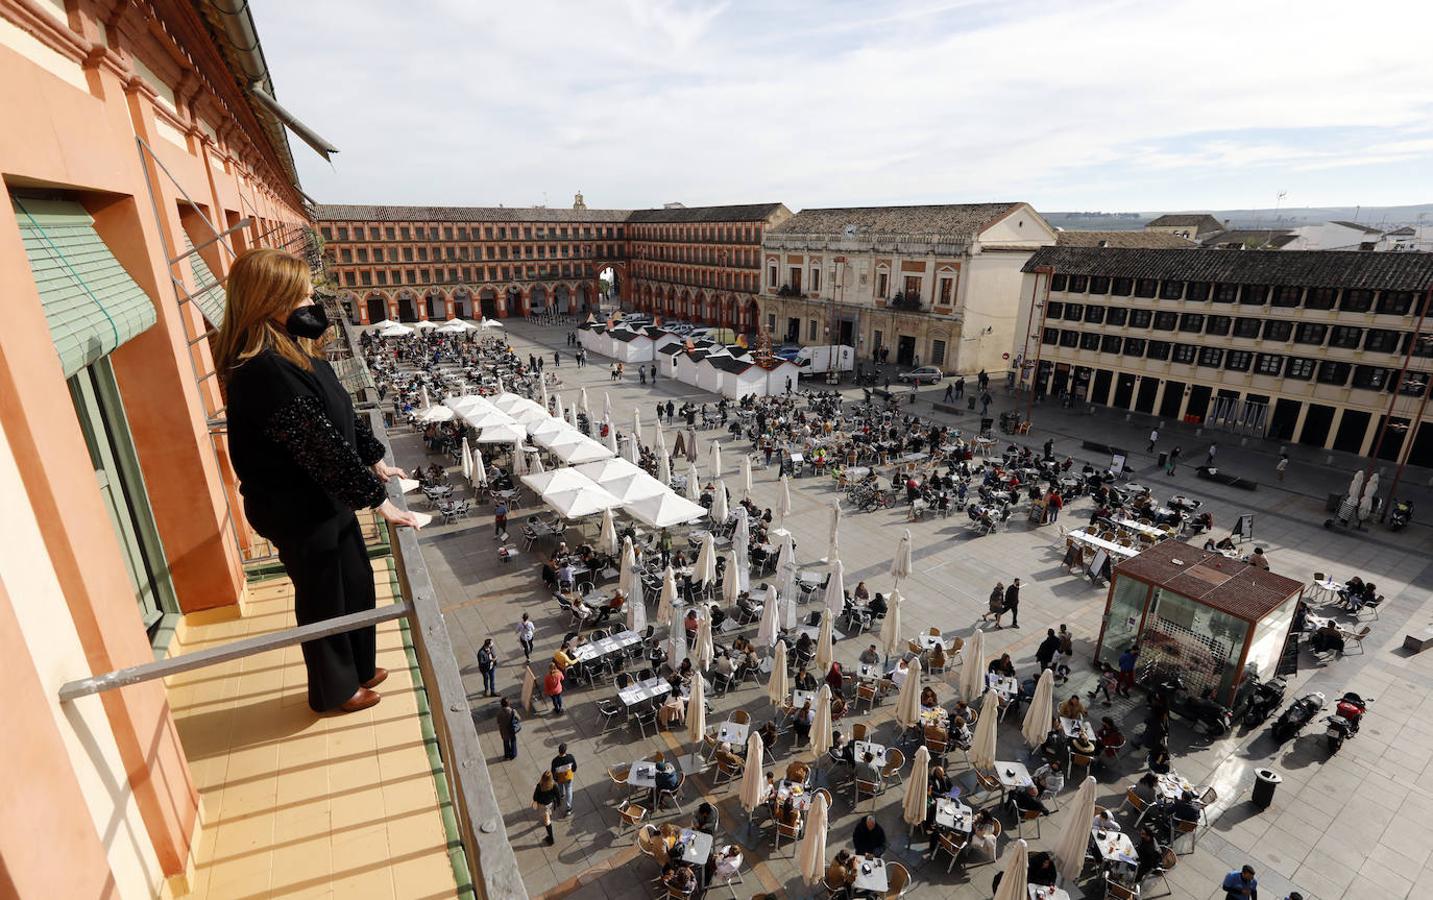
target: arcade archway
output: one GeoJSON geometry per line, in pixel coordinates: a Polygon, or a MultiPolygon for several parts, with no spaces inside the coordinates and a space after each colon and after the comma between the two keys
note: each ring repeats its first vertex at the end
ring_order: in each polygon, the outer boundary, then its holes
{"type": "Polygon", "coordinates": [[[453,298],[454,318],[469,319],[473,318],[473,312],[471,292],[468,288],[458,288],[453,291],[453,298]]]}
{"type": "Polygon", "coordinates": [[[429,320],[446,320],[446,303],[442,292],[433,289],[426,294],[424,300],[426,316],[429,320]]]}
{"type": "Polygon", "coordinates": [[[372,294],[365,301],[368,323],[373,324],[386,320],[388,316],[388,302],[382,295],[372,294]]]}
{"type": "Polygon", "coordinates": [[[483,318],[492,319],[500,318],[497,291],[491,288],[484,288],[479,293],[479,305],[481,314],[483,318]]]}

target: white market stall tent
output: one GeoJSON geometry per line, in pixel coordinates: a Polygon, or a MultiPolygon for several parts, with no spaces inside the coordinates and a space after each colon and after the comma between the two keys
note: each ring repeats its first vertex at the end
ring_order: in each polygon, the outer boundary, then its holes
{"type": "Polygon", "coordinates": [[[767,394],[771,396],[787,393],[788,379],[791,391],[797,390],[799,386],[798,382],[800,371],[799,367],[787,360],[775,358],[769,366],[765,367],[767,378],[767,394]]]}
{"type": "Polygon", "coordinates": [[[768,382],[767,373],[753,362],[735,357],[713,359],[712,363],[720,372],[719,393],[731,400],[738,400],[748,395],[763,396],[767,394],[768,382]]]}

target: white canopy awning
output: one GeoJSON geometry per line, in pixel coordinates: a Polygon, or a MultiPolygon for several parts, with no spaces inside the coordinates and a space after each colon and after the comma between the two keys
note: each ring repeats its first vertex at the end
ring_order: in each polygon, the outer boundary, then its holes
{"type": "Polygon", "coordinates": [[[698,520],[707,514],[707,510],[699,504],[688,500],[668,491],[667,493],[626,504],[625,511],[634,518],[650,527],[665,528],[698,520]]]}
{"type": "Polygon", "coordinates": [[[579,434],[578,441],[565,441],[549,449],[561,461],[570,465],[580,465],[610,458],[614,455],[605,445],[579,434]]]}
{"type": "Polygon", "coordinates": [[[491,444],[496,443],[518,443],[526,438],[526,429],[520,424],[507,423],[489,426],[482,429],[477,438],[477,443],[491,444]]]}
{"type": "Polygon", "coordinates": [[[544,502],[561,516],[567,519],[574,519],[596,514],[622,505],[620,500],[596,485],[563,491],[550,490],[543,495],[544,502]]]}
{"type": "Polygon", "coordinates": [[[572,426],[561,420],[550,418],[531,424],[528,429],[529,437],[533,443],[545,448],[555,443],[558,437],[566,433],[572,433],[581,436],[572,426]]]}
{"type": "Polygon", "coordinates": [[[586,487],[598,487],[592,480],[575,469],[563,467],[540,473],[521,476],[521,482],[540,496],[549,491],[559,492],[586,487]]]}
{"type": "Polygon", "coordinates": [[[511,410],[515,405],[519,405],[526,399],[516,394],[504,392],[489,399],[492,404],[499,409],[506,411],[511,410]]]}
{"type": "Polygon", "coordinates": [[[602,461],[578,466],[577,470],[585,475],[599,485],[603,485],[610,480],[635,474],[643,471],[628,461],[619,457],[614,457],[602,461]]]}

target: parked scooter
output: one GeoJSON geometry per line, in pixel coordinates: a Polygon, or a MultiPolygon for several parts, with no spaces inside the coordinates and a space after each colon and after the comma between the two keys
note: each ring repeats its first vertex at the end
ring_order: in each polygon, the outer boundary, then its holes
{"type": "Polygon", "coordinates": [[[1302,697],[1283,711],[1272,727],[1271,732],[1275,740],[1281,743],[1299,734],[1325,706],[1325,695],[1320,692],[1312,692],[1302,697]]]}
{"type": "Polygon", "coordinates": [[[1189,693],[1180,677],[1175,674],[1155,684],[1154,691],[1159,695],[1155,702],[1163,702],[1171,712],[1204,727],[1207,734],[1216,737],[1225,734],[1231,727],[1233,715],[1231,710],[1210,697],[1207,690],[1205,696],[1195,696],[1189,693]]]}
{"type": "Polygon", "coordinates": [[[1413,513],[1413,502],[1406,500],[1395,500],[1389,516],[1389,527],[1394,531],[1403,530],[1411,521],[1413,513]]]}
{"type": "Polygon", "coordinates": [[[1254,688],[1244,718],[1245,726],[1251,728],[1259,726],[1283,703],[1287,686],[1286,680],[1280,676],[1269,681],[1258,683],[1254,688]]]}
{"type": "Polygon", "coordinates": [[[1325,733],[1331,754],[1335,754],[1342,748],[1343,742],[1357,734],[1362,716],[1366,713],[1368,703],[1372,703],[1372,698],[1365,700],[1353,692],[1346,692],[1336,705],[1336,714],[1326,717],[1328,727],[1325,733]]]}

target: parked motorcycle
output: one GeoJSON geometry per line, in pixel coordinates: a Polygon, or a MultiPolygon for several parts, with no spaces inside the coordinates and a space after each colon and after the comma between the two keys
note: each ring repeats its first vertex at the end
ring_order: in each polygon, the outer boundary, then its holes
{"type": "Polygon", "coordinates": [[[1394,531],[1403,530],[1411,521],[1413,513],[1413,502],[1406,500],[1395,500],[1389,516],[1389,527],[1394,531]]]}
{"type": "Polygon", "coordinates": [[[1331,754],[1336,754],[1341,748],[1344,741],[1356,735],[1361,719],[1366,712],[1368,703],[1372,703],[1372,698],[1365,700],[1353,692],[1346,692],[1337,703],[1335,714],[1327,717],[1328,726],[1325,733],[1331,754]]]}
{"type": "Polygon", "coordinates": [[[1172,713],[1203,727],[1207,734],[1216,737],[1228,732],[1231,726],[1233,715],[1231,710],[1211,697],[1212,689],[1207,690],[1201,697],[1190,693],[1179,676],[1173,675],[1157,683],[1154,688],[1157,697],[1153,699],[1155,703],[1163,703],[1172,713]]]}
{"type": "Polygon", "coordinates": [[[1260,725],[1283,703],[1287,686],[1286,680],[1280,676],[1269,681],[1258,683],[1253,689],[1244,718],[1244,725],[1251,728],[1260,725]]]}
{"type": "Polygon", "coordinates": [[[1274,739],[1280,743],[1298,735],[1306,725],[1310,723],[1325,706],[1325,695],[1320,692],[1312,692],[1302,697],[1283,711],[1272,727],[1271,732],[1274,739]]]}

